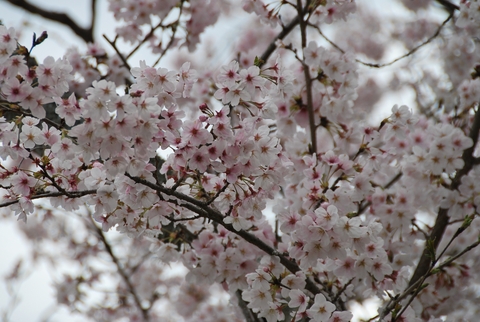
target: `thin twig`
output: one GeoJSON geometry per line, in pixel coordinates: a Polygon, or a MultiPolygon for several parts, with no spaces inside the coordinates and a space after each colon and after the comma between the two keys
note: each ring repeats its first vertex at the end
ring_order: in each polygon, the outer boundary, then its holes
{"type": "MultiPolygon", "coordinates": [[[[24,116],[35,117],[30,113],[23,110],[17,105],[20,109],[13,109],[3,104],[6,101],[0,101],[0,110],[2,110],[17,114],[24,116]]],[[[61,131],[61,130],[65,128],[61,125],[47,118],[41,118],[39,120],[44,122],[51,126],[52,126],[61,131]]]]}
{"type": "Polygon", "coordinates": [[[449,265],[455,261],[457,259],[462,256],[466,253],[479,245],[480,245],[480,240],[477,240],[476,242],[472,244],[467,247],[461,252],[454,256],[449,258],[449,259],[439,265],[440,266],[435,267],[435,271],[437,269],[441,269],[449,265]]]}
{"type": "Polygon", "coordinates": [[[92,33],[92,39],[94,36],[94,32],[96,23],[97,7],[96,9],[97,0],[91,0],[91,14],[90,29],[92,33]]]}
{"type": "Polygon", "coordinates": [[[119,260],[113,252],[113,250],[110,244],[107,240],[103,232],[95,223],[92,217],[88,216],[97,234],[100,238],[107,252],[110,256],[112,260],[115,264],[119,273],[127,287],[129,292],[133,296],[135,303],[140,311],[142,312],[144,322],[145,321],[149,321],[148,309],[142,308],[141,301],[132,283],[131,282],[129,277],[125,271],[122,267],[119,260]]]}
{"type": "MultiPolygon", "coordinates": [[[[374,68],[380,68],[392,65],[402,59],[410,56],[421,48],[429,43],[433,40],[438,36],[445,25],[450,21],[453,16],[453,11],[447,18],[438,28],[435,33],[424,42],[414,48],[405,54],[387,63],[380,64],[378,63],[370,63],[362,61],[356,58],[355,61],[363,65],[374,68]]],[[[335,48],[345,55],[346,51],[336,44],[326,36],[323,33],[318,26],[312,24],[308,24],[317,30],[321,36],[335,48]]]]}
{"type": "MultiPolygon", "coordinates": [[[[50,192],[52,193],[47,193],[30,196],[28,198],[31,200],[39,199],[44,198],[59,197],[66,196],[64,192],[50,192]]],[[[70,192],[68,198],[79,198],[85,196],[85,195],[96,194],[97,190],[86,190],[82,191],[78,191],[70,192]]],[[[15,204],[19,202],[19,199],[11,201],[0,204],[0,208],[8,207],[9,206],[15,204]]]]}
{"type": "Polygon", "coordinates": [[[110,41],[106,35],[104,33],[103,36],[105,40],[110,44],[120,58],[124,64],[124,65],[129,71],[131,74],[131,68],[127,60],[124,56],[119,50],[116,45],[116,40],[118,39],[118,35],[114,40],[115,41],[110,41]]]}
{"type": "Polygon", "coordinates": [[[229,185],[228,181],[222,188],[218,191],[217,192],[210,200],[208,200],[206,204],[208,205],[210,204],[218,198],[220,194],[224,192],[227,188],[229,185]]]}

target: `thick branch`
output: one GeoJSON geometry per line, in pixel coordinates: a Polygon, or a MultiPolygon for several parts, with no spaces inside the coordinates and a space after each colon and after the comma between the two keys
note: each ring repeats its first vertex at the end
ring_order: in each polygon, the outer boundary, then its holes
{"type": "Polygon", "coordinates": [[[31,13],[39,15],[46,19],[54,21],[60,23],[69,27],[75,34],[81,38],[87,43],[94,43],[94,34],[93,30],[94,26],[93,20],[95,19],[95,10],[94,10],[96,1],[92,0],[92,25],[88,28],[83,28],[79,26],[76,22],[71,19],[69,15],[62,13],[45,10],[34,5],[25,0],[5,0],[13,5],[18,7],[31,13]]]}

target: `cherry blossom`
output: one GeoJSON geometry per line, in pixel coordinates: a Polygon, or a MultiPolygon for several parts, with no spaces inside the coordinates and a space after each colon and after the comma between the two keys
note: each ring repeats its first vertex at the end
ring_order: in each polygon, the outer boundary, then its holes
{"type": "MultiPolygon", "coordinates": [[[[17,218],[27,238],[35,243],[35,259],[45,258],[59,268],[61,258],[82,267],[56,279],[57,303],[93,320],[174,321],[349,321],[357,317],[352,303],[374,300],[378,307],[369,320],[420,321],[475,319],[476,295],[480,276],[475,269],[478,256],[479,159],[478,154],[480,52],[475,44],[479,35],[479,1],[438,1],[435,11],[433,1],[397,2],[411,13],[403,18],[377,14],[370,4],[346,0],[279,2],[253,0],[231,3],[214,0],[183,1],[109,0],[109,9],[118,23],[114,36],[106,34],[107,48],[98,44],[94,31],[85,49],[72,48],[34,62],[37,45],[47,49],[46,33],[34,38],[30,48],[25,47],[14,28],[0,26],[0,208],[4,218],[17,218]],[[228,48],[219,51],[222,23],[243,22],[228,48]],[[48,253],[52,242],[64,248],[57,254],[48,253]],[[156,56],[137,59],[140,48],[156,56]],[[99,301],[86,299],[92,291],[99,293],[99,301]],[[387,58],[404,49],[406,53],[391,61],[387,58]]],[[[19,277],[20,263],[9,279],[12,283],[19,277]]]]}

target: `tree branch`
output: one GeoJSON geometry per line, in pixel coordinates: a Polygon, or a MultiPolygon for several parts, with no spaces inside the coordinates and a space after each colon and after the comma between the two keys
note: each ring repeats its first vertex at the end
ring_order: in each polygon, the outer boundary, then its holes
{"type": "Polygon", "coordinates": [[[261,67],[266,63],[270,56],[275,50],[277,47],[276,42],[286,37],[300,22],[301,18],[297,15],[289,24],[284,27],[283,28],[281,32],[275,37],[261,56],[260,58],[261,60],[259,67],[261,67]]]}
{"type": "Polygon", "coordinates": [[[87,43],[94,43],[94,34],[93,30],[94,26],[93,20],[95,20],[95,9],[96,0],[92,0],[92,25],[88,28],[83,28],[78,25],[75,21],[71,19],[69,15],[62,13],[45,10],[34,5],[25,0],[5,0],[9,3],[31,13],[39,15],[44,18],[50,20],[60,23],[69,27],[75,34],[81,38],[87,43]]]}
{"type": "Polygon", "coordinates": [[[436,2],[437,2],[443,6],[445,10],[446,10],[451,13],[452,13],[456,10],[460,10],[459,6],[447,0],[436,0],[436,2]]]}

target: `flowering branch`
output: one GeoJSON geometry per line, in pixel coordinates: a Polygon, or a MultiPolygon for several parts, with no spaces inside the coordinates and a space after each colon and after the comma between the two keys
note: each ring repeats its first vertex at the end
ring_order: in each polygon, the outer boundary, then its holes
{"type": "MultiPolygon", "coordinates": [[[[7,112],[0,116],[0,190],[2,206],[26,222],[28,215],[46,208],[31,200],[51,197],[52,210],[31,218],[44,235],[52,234],[49,225],[58,225],[51,214],[59,207],[73,211],[82,203],[92,210],[88,223],[95,221],[95,241],[73,259],[99,256],[102,242],[117,268],[121,305],[88,305],[79,286],[93,286],[103,273],[96,270],[75,278],[68,275],[59,286],[60,302],[69,306],[91,316],[102,314],[107,320],[175,317],[178,313],[188,320],[209,312],[217,315],[210,320],[228,319],[231,309],[214,309],[206,300],[216,289],[196,285],[217,283],[238,304],[248,322],[287,320],[352,321],[348,303],[388,295],[377,319],[399,320],[445,313],[429,303],[475,303],[450,287],[468,281],[471,292],[480,279],[470,261],[458,257],[470,250],[471,257],[479,254],[474,233],[480,222],[473,221],[480,203],[478,157],[473,156],[480,125],[480,112],[474,113],[480,100],[478,54],[469,47],[479,35],[474,31],[480,14],[471,0],[457,6],[438,0],[450,15],[441,25],[432,16],[418,22],[423,28],[402,34],[408,53],[384,65],[355,61],[317,27],[328,24],[339,32],[350,15],[362,13],[358,1],[286,1],[242,0],[241,9],[256,16],[263,24],[252,24],[238,45],[238,58],[260,53],[250,67],[246,58],[212,70],[195,70],[205,62],[194,52],[204,30],[239,3],[226,6],[220,0],[198,1],[113,1],[109,8],[121,25],[114,36],[104,37],[117,54],[110,56],[97,44],[89,45],[87,54],[71,48],[63,58],[47,57],[43,62],[31,63],[30,51],[18,43],[15,29],[0,25],[0,110],[7,112]],[[426,114],[414,106],[393,106],[391,115],[376,124],[371,124],[372,108],[385,95],[361,64],[378,69],[410,56],[439,36],[446,44],[432,62],[442,63],[443,77],[424,72],[426,83],[398,74],[390,89],[415,88],[419,105],[429,87],[428,101],[438,102],[426,114]],[[191,56],[176,70],[155,66],[167,52],[187,46],[191,56]],[[128,237],[135,251],[118,252],[114,243],[107,244],[106,233],[113,228],[128,237]],[[408,248],[425,239],[428,243],[410,278],[408,248]],[[158,61],[152,66],[142,61],[136,67],[128,63],[147,43],[158,61]],[[171,280],[160,274],[166,264],[181,261],[188,274],[171,280]],[[435,227],[419,227],[419,207],[437,215],[435,227]],[[294,53],[295,62],[280,55],[269,65],[278,45],[294,53]],[[159,298],[176,302],[162,313],[154,302],[159,298]],[[454,37],[443,37],[444,27],[455,19],[454,37]],[[266,209],[273,208],[275,226],[266,221],[266,209]],[[319,46],[313,28],[331,45],[319,46]],[[177,285],[185,278],[180,294],[164,284],[177,285]],[[119,39],[133,45],[121,54],[119,39]],[[425,289],[428,280],[435,280],[435,290],[425,289]],[[450,224],[465,220],[456,233],[450,224]],[[437,252],[441,238],[452,238],[437,252]],[[165,160],[157,156],[159,149],[166,151],[165,160]],[[144,261],[155,254],[161,261],[144,261]],[[422,33],[432,25],[434,35],[422,33]],[[289,45],[281,41],[292,37],[289,45]]],[[[427,3],[402,2],[411,11],[423,9],[427,3]]],[[[96,1],[92,1],[91,30],[95,29],[96,1]]],[[[33,39],[32,49],[46,38],[47,33],[33,39]]],[[[83,243],[68,237],[65,241],[81,248],[83,243]]],[[[384,16],[368,25],[381,26],[384,16]]],[[[369,32],[359,32],[357,37],[367,37],[369,32]]]]}
{"type": "MultiPolygon", "coordinates": [[[[409,301],[397,316],[398,319],[413,300],[423,288],[423,283],[430,275],[436,264],[445,250],[439,256],[435,256],[436,250],[449,223],[448,208],[441,208],[438,212],[437,218],[431,233],[426,243],[425,248],[418,263],[414,273],[410,280],[408,288],[399,296],[389,302],[385,307],[380,316],[380,321],[394,309],[397,303],[414,291],[409,301]]],[[[461,182],[461,178],[471,170],[474,164],[475,158],[473,154],[478,141],[478,137],[480,132],[480,113],[477,109],[469,136],[473,140],[473,145],[464,151],[462,157],[464,163],[464,167],[458,171],[449,188],[456,191],[461,182]]],[[[464,229],[459,229],[445,249],[450,245],[451,241],[457,237],[464,229]]],[[[473,249],[476,245],[463,252],[462,254],[469,250],[473,249]]]]}
{"type": "MultiPolygon", "coordinates": [[[[464,163],[464,167],[458,171],[450,186],[450,190],[456,190],[461,182],[461,178],[471,170],[474,164],[475,157],[473,156],[478,140],[480,129],[480,113],[477,109],[469,136],[473,141],[473,145],[464,151],[462,157],[464,163]]],[[[433,243],[434,250],[436,250],[441,240],[447,226],[449,222],[448,209],[444,208],[440,208],[437,218],[429,238],[433,243]]],[[[416,269],[408,285],[412,285],[424,275],[426,274],[430,266],[432,260],[429,256],[429,250],[425,247],[416,269]]]]}

